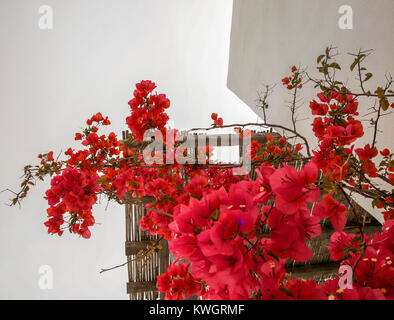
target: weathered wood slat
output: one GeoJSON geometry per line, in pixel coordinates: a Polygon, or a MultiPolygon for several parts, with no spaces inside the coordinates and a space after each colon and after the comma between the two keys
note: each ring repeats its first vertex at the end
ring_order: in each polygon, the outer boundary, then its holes
{"type": "Polygon", "coordinates": [[[152,245],[152,241],[150,240],[142,240],[140,241],[126,241],[125,244],[125,252],[126,256],[135,255],[141,250],[142,250],[146,249],[148,245],[152,245]]]}
{"type": "Polygon", "coordinates": [[[129,193],[131,192],[127,192],[124,197],[123,200],[125,204],[140,204],[144,205],[153,201],[154,201],[154,197],[150,196],[146,196],[139,198],[135,198],[129,193]]]}
{"type": "Polygon", "coordinates": [[[326,279],[330,279],[336,277],[339,266],[339,263],[328,263],[330,264],[314,265],[309,265],[297,267],[292,270],[293,271],[288,272],[289,277],[302,279],[309,280],[314,280],[319,283],[325,281],[326,279]]]}
{"type": "Polygon", "coordinates": [[[156,281],[141,281],[137,282],[128,282],[127,285],[127,293],[138,293],[150,291],[156,291],[156,281]]]}

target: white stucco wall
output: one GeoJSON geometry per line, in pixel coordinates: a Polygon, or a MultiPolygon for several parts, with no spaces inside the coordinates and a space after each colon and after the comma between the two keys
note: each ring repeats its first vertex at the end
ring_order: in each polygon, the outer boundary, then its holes
{"type": "MultiPolygon", "coordinates": [[[[349,66],[353,58],[347,55],[348,52],[355,52],[360,49],[374,49],[375,53],[368,58],[366,65],[374,75],[366,87],[374,91],[378,83],[384,84],[386,71],[394,74],[394,0],[388,0],[260,0],[234,0],[228,76],[228,87],[258,114],[260,112],[256,108],[257,90],[262,89],[264,84],[281,83],[281,79],[289,74],[291,65],[308,66],[308,72],[316,76],[316,58],[329,45],[336,46],[343,55],[337,60],[346,67],[339,74],[351,85],[357,84],[355,73],[350,74],[349,66]],[[341,30],[337,24],[341,14],[337,10],[343,5],[351,5],[353,13],[353,30],[341,30]]],[[[269,122],[290,126],[290,114],[283,103],[289,99],[288,91],[279,84],[270,98],[271,103],[268,112],[269,122]]],[[[313,96],[313,85],[303,89],[304,107],[299,110],[299,119],[309,118],[309,120],[298,122],[299,131],[315,144],[315,140],[310,125],[312,117],[309,108],[309,102],[313,96]]],[[[393,115],[382,118],[381,127],[384,131],[378,134],[377,148],[389,147],[394,150],[393,129],[393,115]]],[[[372,138],[371,129],[365,121],[366,136],[359,144],[370,143],[372,138]]],[[[366,114],[370,105],[360,100],[360,115],[366,114]]],[[[362,205],[371,210],[367,203],[363,201],[362,205]]],[[[381,221],[381,214],[376,215],[381,221]]]]}

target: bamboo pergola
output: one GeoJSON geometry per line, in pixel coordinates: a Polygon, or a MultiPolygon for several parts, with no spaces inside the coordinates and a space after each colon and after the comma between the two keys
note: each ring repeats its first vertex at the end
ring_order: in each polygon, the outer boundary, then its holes
{"type": "MultiPolygon", "coordinates": [[[[127,284],[127,292],[132,300],[138,300],[145,299],[149,300],[164,299],[163,295],[158,293],[156,287],[156,277],[165,272],[174,259],[168,248],[168,241],[161,240],[161,249],[143,259],[137,259],[138,252],[146,248],[159,240],[159,236],[152,236],[149,232],[140,230],[139,222],[146,213],[145,204],[152,201],[152,197],[145,197],[138,199],[126,195],[125,199],[126,231],[125,253],[127,257],[128,273],[129,280],[127,284]]],[[[288,259],[286,263],[286,270],[289,276],[306,279],[312,279],[320,283],[327,279],[336,277],[339,263],[330,262],[330,253],[326,246],[334,230],[327,220],[321,220],[322,234],[307,243],[313,252],[313,258],[305,263],[288,259]]],[[[243,152],[242,138],[234,139],[233,134],[219,135],[193,134],[195,141],[205,141],[207,145],[224,146],[239,146],[240,162],[243,152]]],[[[356,203],[354,203],[365,222],[364,234],[371,235],[380,229],[380,223],[371,215],[356,203]]],[[[267,143],[267,134],[272,131],[254,133],[252,139],[262,144],[267,143]]],[[[357,224],[353,215],[348,214],[346,231],[353,231],[357,224]]],[[[252,165],[251,179],[256,179],[255,169],[252,165]]],[[[292,164],[298,168],[302,166],[302,162],[292,164]]],[[[194,158],[197,159],[196,147],[192,153],[194,158]]],[[[123,139],[128,138],[128,133],[123,131],[123,139]]],[[[338,201],[345,201],[339,197],[338,201]]],[[[271,134],[281,136],[275,133],[271,134]]]]}

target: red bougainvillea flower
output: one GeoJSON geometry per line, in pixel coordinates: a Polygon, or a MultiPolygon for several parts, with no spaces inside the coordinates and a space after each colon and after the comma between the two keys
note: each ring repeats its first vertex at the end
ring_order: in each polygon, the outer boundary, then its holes
{"type": "Polygon", "coordinates": [[[331,97],[330,96],[325,94],[321,92],[322,93],[318,93],[317,96],[320,100],[321,102],[326,103],[330,103],[331,99],[331,97]]]}
{"type": "Polygon", "coordinates": [[[305,207],[306,202],[312,203],[318,200],[320,193],[319,189],[313,184],[316,180],[317,176],[317,169],[315,165],[310,162],[303,167],[299,172],[294,167],[284,164],[284,168],[277,169],[269,178],[272,189],[276,196],[275,201],[276,208],[288,214],[293,214],[301,208],[305,207]]]}
{"type": "Polygon", "coordinates": [[[230,187],[227,200],[224,204],[220,206],[220,213],[219,222],[221,222],[230,229],[244,233],[248,233],[254,229],[258,214],[258,209],[253,200],[253,195],[246,191],[253,188],[253,184],[245,181],[240,181],[230,187]]]}
{"type": "Polygon", "coordinates": [[[365,171],[368,176],[373,177],[377,177],[378,175],[378,171],[374,163],[370,160],[365,160],[362,166],[362,169],[365,171]]]}
{"type": "Polygon", "coordinates": [[[60,227],[64,224],[63,216],[67,209],[66,205],[63,203],[57,204],[59,205],[49,207],[47,210],[48,220],[44,224],[48,229],[48,233],[51,234],[58,234],[60,237],[63,233],[60,227]]]}
{"type": "Polygon", "coordinates": [[[349,234],[342,232],[334,232],[331,236],[331,240],[328,244],[327,247],[330,251],[330,257],[333,261],[337,261],[343,259],[345,255],[345,250],[349,247],[351,246],[351,240],[356,236],[353,234],[349,234]]]}
{"type": "Polygon", "coordinates": [[[314,99],[311,103],[310,101],[310,105],[309,105],[312,111],[312,114],[315,115],[326,115],[326,114],[328,110],[328,106],[325,104],[323,104],[316,102],[314,99]]]}
{"type": "Polygon", "coordinates": [[[329,194],[325,194],[322,201],[318,202],[313,209],[313,215],[317,216],[323,219],[331,218],[331,222],[336,231],[342,231],[346,224],[347,219],[346,214],[347,209],[343,204],[337,201],[329,194]]]}
{"type": "Polygon", "coordinates": [[[326,128],[326,127],[321,117],[316,117],[313,122],[312,124],[314,133],[317,138],[321,139],[324,137],[326,128]]]}
{"type": "Polygon", "coordinates": [[[204,187],[207,186],[208,182],[208,178],[202,175],[197,175],[191,179],[188,185],[185,186],[185,191],[189,192],[190,195],[194,197],[201,197],[203,193],[204,187]]]}
{"type": "Polygon", "coordinates": [[[261,300],[287,300],[288,297],[285,292],[280,289],[280,285],[285,278],[285,270],[284,266],[285,262],[285,259],[279,259],[279,261],[272,258],[266,260],[262,265],[259,271],[259,275],[261,276],[260,284],[260,288],[262,295],[261,300]]]}
{"type": "Polygon", "coordinates": [[[233,255],[234,251],[233,245],[231,239],[233,235],[224,225],[220,223],[216,223],[212,228],[204,231],[200,233],[197,237],[198,244],[203,254],[207,257],[211,257],[217,255],[233,255]]]}
{"type": "Polygon", "coordinates": [[[178,264],[171,264],[168,268],[166,272],[161,275],[157,277],[157,285],[158,291],[166,293],[165,300],[180,300],[187,299],[189,296],[194,295],[205,296],[205,286],[202,284],[200,279],[195,279],[189,271],[190,264],[187,264],[183,262],[179,262],[178,264]]]}
{"type": "Polygon", "coordinates": [[[76,212],[89,211],[97,200],[96,193],[102,189],[96,182],[99,177],[96,175],[91,175],[74,167],[68,167],[61,173],[63,174],[54,177],[51,182],[51,188],[46,193],[46,198],[50,206],[56,205],[60,200],[72,211],[76,212]]]}
{"type": "Polygon", "coordinates": [[[372,150],[369,144],[368,144],[363,148],[361,148],[355,149],[355,151],[361,161],[363,161],[371,159],[377,155],[378,153],[378,151],[375,146],[372,150]]]}
{"type": "Polygon", "coordinates": [[[217,126],[222,126],[223,124],[223,119],[217,116],[219,115],[216,113],[212,113],[211,115],[211,119],[214,120],[214,124],[212,125],[217,126]]]}
{"type": "Polygon", "coordinates": [[[269,211],[268,224],[271,229],[270,236],[270,246],[276,255],[283,258],[288,258],[299,261],[308,261],[312,256],[312,252],[305,242],[306,239],[311,239],[321,234],[321,228],[319,223],[320,219],[310,216],[307,210],[301,210],[292,215],[288,215],[274,208],[269,211]]]}
{"type": "Polygon", "coordinates": [[[380,152],[381,154],[381,155],[385,157],[390,155],[390,150],[386,148],[384,149],[380,152]]]}
{"type": "Polygon", "coordinates": [[[288,77],[286,77],[282,79],[283,86],[284,85],[288,85],[291,79],[288,77]]]}
{"type": "Polygon", "coordinates": [[[45,224],[48,228],[48,233],[56,233],[61,235],[60,227],[63,223],[63,215],[69,211],[72,217],[70,224],[70,231],[81,235],[85,238],[90,238],[90,232],[88,228],[94,224],[94,219],[91,212],[92,206],[96,203],[97,199],[96,193],[103,189],[96,183],[98,176],[78,169],[74,167],[68,167],[61,174],[54,177],[51,181],[51,188],[46,191],[46,198],[51,207],[47,210],[49,219],[45,224]]]}
{"type": "Polygon", "coordinates": [[[254,199],[255,200],[257,204],[265,204],[273,195],[271,188],[270,182],[269,178],[270,180],[271,175],[275,172],[275,167],[264,166],[259,169],[256,169],[257,179],[256,178],[256,183],[258,187],[258,192],[254,199]]]}
{"type": "Polygon", "coordinates": [[[317,285],[315,281],[311,280],[297,279],[289,279],[285,286],[288,291],[289,299],[294,300],[326,300],[326,295],[324,291],[321,287],[317,285]]]}
{"type": "Polygon", "coordinates": [[[344,144],[349,144],[353,142],[364,135],[363,127],[360,121],[349,117],[348,122],[349,123],[346,127],[346,134],[345,132],[346,138],[344,144]]]}
{"type": "Polygon", "coordinates": [[[137,84],[136,83],[136,88],[138,92],[136,95],[139,96],[141,95],[145,97],[150,93],[156,88],[156,84],[153,82],[149,80],[144,80],[137,84]]]}
{"type": "MultiPolygon", "coordinates": [[[[353,279],[356,279],[356,284],[364,287],[377,288],[383,288],[383,290],[379,289],[382,294],[381,298],[384,299],[384,295],[390,299],[394,299],[394,268],[392,264],[394,259],[393,252],[380,249],[376,249],[370,246],[367,246],[365,253],[358,262],[357,266],[354,272],[353,279]]],[[[350,258],[341,263],[353,266],[358,259],[360,253],[355,254],[350,252],[350,258]]]]}

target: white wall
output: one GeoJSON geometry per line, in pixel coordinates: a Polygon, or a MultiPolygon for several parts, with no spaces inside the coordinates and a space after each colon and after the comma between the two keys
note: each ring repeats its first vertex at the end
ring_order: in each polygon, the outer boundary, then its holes
{"type": "MultiPolygon", "coordinates": [[[[0,6],[0,143],[1,149],[0,188],[18,189],[19,177],[25,164],[36,162],[37,153],[53,150],[57,153],[71,146],[77,146],[73,141],[74,134],[93,113],[100,111],[111,118],[113,131],[120,134],[125,127],[125,118],[130,110],[127,103],[131,97],[134,84],[143,79],[156,81],[159,91],[167,93],[173,104],[169,112],[177,127],[210,126],[210,113],[218,112],[227,123],[238,121],[253,121],[257,118],[249,108],[227,89],[226,84],[232,5],[231,0],[116,0],[64,0],[2,0],[0,6]],[[38,8],[45,3],[53,8],[54,30],[40,30],[38,26],[38,8]]],[[[63,237],[49,236],[44,225],[47,203],[42,197],[50,181],[46,181],[33,190],[20,208],[0,205],[0,299],[60,299],[67,298],[84,299],[126,299],[127,272],[124,268],[99,275],[100,268],[113,266],[124,261],[124,216],[122,207],[111,204],[106,212],[104,204],[96,206],[94,211],[98,225],[93,228],[91,240],[83,240],[65,233],[63,237]],[[43,291],[38,288],[38,267],[45,264],[52,265],[54,273],[54,290],[43,291]]],[[[10,198],[9,194],[1,193],[0,202],[5,203],[10,198]]]]}
{"type": "MultiPolygon", "coordinates": [[[[344,69],[338,74],[352,86],[356,85],[355,74],[350,75],[349,66],[354,58],[347,55],[348,52],[356,52],[360,49],[374,49],[375,53],[366,60],[366,65],[374,75],[366,87],[374,91],[378,84],[385,85],[385,73],[390,72],[394,76],[394,43],[393,39],[394,25],[394,0],[234,0],[228,80],[228,87],[257,113],[260,113],[256,108],[257,90],[261,90],[266,85],[279,84],[269,100],[268,118],[271,123],[291,126],[290,115],[284,102],[291,99],[287,90],[281,86],[281,79],[288,75],[292,65],[308,67],[307,71],[316,77],[316,59],[328,45],[336,46],[343,55],[339,60],[344,69]],[[353,30],[341,30],[337,24],[341,14],[337,10],[343,5],[351,5],[353,13],[353,30]]],[[[299,119],[310,119],[297,123],[299,131],[311,141],[316,141],[310,126],[312,119],[308,103],[313,97],[313,90],[307,88],[301,93],[305,103],[298,115],[299,119]]],[[[394,151],[393,128],[393,114],[381,119],[382,132],[378,135],[377,146],[380,150],[386,146],[394,151]]],[[[373,133],[367,122],[363,122],[366,133],[365,138],[360,141],[360,146],[371,142],[373,133]]],[[[371,105],[360,98],[360,115],[367,114],[371,105]]],[[[368,202],[361,201],[362,205],[382,221],[382,215],[372,210],[368,202]]]]}

